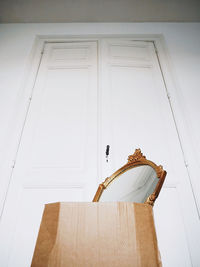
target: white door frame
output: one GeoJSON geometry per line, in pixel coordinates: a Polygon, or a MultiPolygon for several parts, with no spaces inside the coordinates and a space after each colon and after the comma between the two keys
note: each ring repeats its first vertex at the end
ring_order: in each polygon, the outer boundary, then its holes
{"type": "MultiPolygon", "coordinates": [[[[0,195],[2,194],[2,199],[0,199],[0,212],[3,209],[13,170],[19,146],[27,115],[34,86],[42,56],[45,43],[54,42],[93,41],[91,40],[97,41],[102,39],[115,39],[141,41],[149,41],[154,42],[166,87],[166,92],[169,98],[169,102],[172,110],[183,154],[183,159],[188,172],[189,178],[192,188],[196,205],[200,207],[200,197],[198,193],[200,189],[200,183],[197,179],[197,173],[200,173],[200,166],[195,162],[198,154],[193,146],[190,146],[193,139],[193,134],[189,131],[190,127],[189,121],[187,118],[187,110],[185,110],[184,100],[175,77],[174,76],[175,71],[173,65],[166,47],[164,37],[161,35],[125,35],[121,34],[119,35],[83,35],[76,36],[72,35],[58,36],[36,36],[31,53],[30,54],[25,73],[23,83],[19,91],[15,106],[13,108],[13,119],[10,128],[13,134],[12,143],[8,151],[7,151],[5,160],[7,163],[5,166],[3,171],[1,171],[3,179],[3,184],[0,189],[0,195]]],[[[169,185],[166,187],[174,187],[174,185],[169,185]]]]}
{"type": "Polygon", "coordinates": [[[173,114],[183,154],[183,159],[185,163],[196,203],[200,214],[200,196],[198,193],[200,190],[200,183],[196,174],[200,172],[200,166],[198,166],[196,159],[198,154],[194,147],[190,145],[194,139],[192,134],[190,131],[190,124],[186,114],[187,114],[187,110],[185,110],[184,99],[179,89],[174,75],[175,71],[167,49],[163,35],[158,34],[154,35],[140,35],[128,34],[110,35],[66,35],[62,36],[54,35],[51,36],[47,35],[40,35],[36,36],[27,64],[23,82],[17,98],[15,106],[13,107],[15,116],[13,119],[13,125],[11,125],[13,133],[13,139],[9,151],[7,151],[7,167],[2,170],[3,183],[1,187],[0,192],[3,197],[0,200],[0,211],[3,211],[4,203],[12,175],[12,172],[17,154],[21,136],[24,127],[32,93],[33,90],[45,43],[52,42],[90,41],[92,40],[97,41],[103,39],[116,39],[140,41],[149,41],[154,42],[155,47],[158,57],[166,86],[166,90],[173,114]]]}

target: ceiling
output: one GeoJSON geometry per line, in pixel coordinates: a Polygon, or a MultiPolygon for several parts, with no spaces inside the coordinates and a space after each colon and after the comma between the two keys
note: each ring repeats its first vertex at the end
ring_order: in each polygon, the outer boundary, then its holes
{"type": "Polygon", "coordinates": [[[200,21],[200,0],[0,0],[0,23],[32,23],[80,22],[196,22],[200,21]]]}

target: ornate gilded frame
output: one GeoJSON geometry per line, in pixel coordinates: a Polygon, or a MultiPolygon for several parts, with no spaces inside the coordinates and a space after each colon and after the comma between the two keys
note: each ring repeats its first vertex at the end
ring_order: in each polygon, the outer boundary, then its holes
{"type": "Polygon", "coordinates": [[[167,173],[160,164],[158,167],[154,162],[151,161],[146,159],[146,158],[142,153],[140,149],[136,149],[134,153],[134,154],[129,156],[127,164],[126,164],[111,175],[110,177],[106,178],[104,182],[100,184],[95,195],[93,199],[93,202],[98,202],[103,192],[111,182],[115,179],[121,174],[131,168],[132,168],[143,165],[148,165],[152,167],[155,171],[159,180],[153,193],[146,199],[145,203],[150,205],[153,206],[155,201],[159,194],[165,179],[167,173]]]}

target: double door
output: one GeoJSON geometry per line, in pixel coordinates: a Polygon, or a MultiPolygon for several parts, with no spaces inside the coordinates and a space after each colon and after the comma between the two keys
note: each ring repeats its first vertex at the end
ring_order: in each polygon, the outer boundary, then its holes
{"type": "Polygon", "coordinates": [[[26,118],[14,169],[8,191],[1,223],[0,236],[0,266],[9,266],[23,267],[30,266],[42,214],[44,203],[67,201],[91,201],[100,182],[125,163],[128,155],[133,153],[136,148],[140,148],[147,158],[158,164],[162,164],[168,173],[164,187],[154,208],[159,245],[164,266],[191,266],[197,264],[199,259],[197,246],[198,222],[197,213],[183,157],[162,74],[153,42],[116,39],[102,39],[98,40],[76,41],[58,43],[46,43],[42,55],[26,118]],[[105,153],[106,145],[110,145],[110,153],[107,161],[105,153]]]}

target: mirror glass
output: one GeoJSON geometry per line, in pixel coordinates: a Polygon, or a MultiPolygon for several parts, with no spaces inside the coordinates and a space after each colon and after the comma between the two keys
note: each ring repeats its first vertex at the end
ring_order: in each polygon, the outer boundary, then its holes
{"type": "Polygon", "coordinates": [[[99,201],[120,201],[131,202],[144,203],[149,195],[153,193],[157,184],[159,180],[155,171],[151,166],[147,165],[143,165],[141,166],[133,167],[126,169],[123,173],[119,174],[114,179],[107,187],[102,193],[101,197],[100,197],[99,201]]]}

